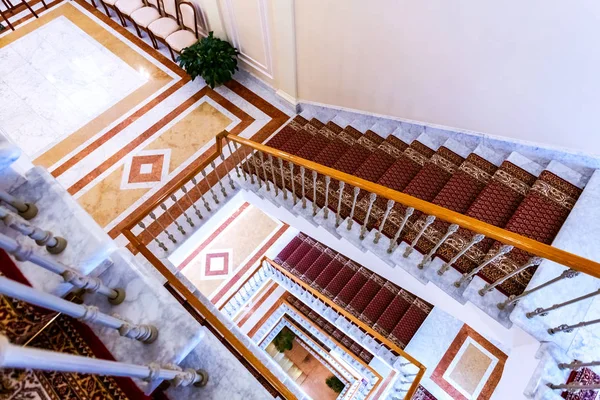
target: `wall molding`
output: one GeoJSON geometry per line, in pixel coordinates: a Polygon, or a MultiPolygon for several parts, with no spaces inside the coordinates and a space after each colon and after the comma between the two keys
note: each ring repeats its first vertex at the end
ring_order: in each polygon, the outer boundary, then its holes
{"type": "Polygon", "coordinates": [[[259,7],[259,13],[260,29],[265,56],[265,62],[264,64],[254,58],[245,52],[241,43],[239,33],[236,15],[233,0],[224,0],[227,16],[227,20],[231,33],[231,37],[233,44],[239,51],[239,58],[253,68],[265,75],[270,79],[274,79],[271,35],[269,27],[269,20],[267,0],[252,0],[257,2],[259,7]]]}

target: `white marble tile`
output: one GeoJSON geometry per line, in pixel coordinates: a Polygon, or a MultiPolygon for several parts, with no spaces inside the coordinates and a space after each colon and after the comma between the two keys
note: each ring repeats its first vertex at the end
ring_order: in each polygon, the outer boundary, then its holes
{"type": "Polygon", "coordinates": [[[464,158],[466,158],[471,152],[471,148],[468,147],[464,145],[453,139],[448,139],[444,142],[443,146],[464,158]]]}
{"type": "Polygon", "coordinates": [[[435,137],[426,133],[422,133],[414,140],[416,140],[426,146],[435,151],[442,145],[445,140],[435,137]]]}
{"type": "MultiPolygon", "coordinates": [[[[102,295],[88,294],[85,299],[86,304],[98,306],[102,312],[114,313],[137,324],[150,324],[158,329],[158,337],[153,343],[147,344],[120,336],[118,332],[112,329],[92,324],[91,327],[115,358],[120,361],[144,365],[151,363],[168,364],[178,364],[199,344],[204,335],[204,330],[191,314],[154,278],[145,274],[138,266],[134,256],[125,249],[121,249],[110,255],[114,265],[99,277],[107,286],[124,288],[126,292],[125,301],[119,305],[110,305],[102,295]]],[[[161,382],[147,383],[134,380],[143,390],[150,391],[161,382]]]]}
{"type": "MultiPolygon", "coordinates": [[[[95,269],[115,248],[115,244],[110,238],[97,224],[74,200],[47,171],[40,167],[35,167],[26,174],[27,182],[16,188],[11,194],[28,202],[35,203],[40,212],[31,222],[44,229],[52,231],[56,235],[66,238],[68,242],[67,248],[61,254],[51,257],[56,260],[86,275],[95,269]]],[[[35,288],[51,293],[62,296],[71,288],[71,284],[66,284],[61,277],[43,269],[31,262],[19,262],[18,266],[35,288]]],[[[33,241],[29,238],[17,234],[19,242],[29,246],[33,241]]],[[[35,251],[42,256],[50,257],[44,248],[36,246],[35,251]]],[[[15,235],[14,231],[11,236],[15,235]]]]}
{"type": "Polygon", "coordinates": [[[474,153],[495,165],[499,167],[504,160],[504,156],[498,153],[494,150],[486,146],[482,145],[478,145],[473,151],[474,153]]]}
{"type": "Polygon", "coordinates": [[[508,328],[512,327],[512,321],[509,319],[508,310],[500,310],[497,306],[498,303],[504,302],[508,298],[506,296],[495,289],[490,292],[487,292],[484,297],[479,294],[479,290],[483,288],[486,284],[486,282],[478,276],[476,275],[466,288],[463,294],[464,298],[475,305],[504,326],[508,328]]]}
{"type": "Polygon", "coordinates": [[[563,164],[557,161],[552,160],[545,169],[551,172],[570,183],[582,189],[585,185],[583,175],[575,171],[563,164]]]}
{"type": "Polygon", "coordinates": [[[541,165],[529,159],[521,154],[516,152],[512,152],[506,160],[525,170],[526,171],[535,176],[539,176],[539,174],[543,171],[544,167],[541,165]]]}
{"type": "Polygon", "coordinates": [[[436,307],[435,306],[404,350],[408,353],[415,356],[427,369],[426,376],[430,376],[450,346],[464,324],[463,322],[455,318],[436,307]]]}

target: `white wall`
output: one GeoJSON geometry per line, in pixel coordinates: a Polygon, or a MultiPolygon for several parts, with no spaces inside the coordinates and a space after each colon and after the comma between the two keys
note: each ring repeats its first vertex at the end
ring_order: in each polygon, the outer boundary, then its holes
{"type": "Polygon", "coordinates": [[[600,121],[600,2],[541,0],[496,2],[431,0],[427,1],[383,0],[368,2],[353,0],[303,0],[295,2],[298,81],[298,95],[300,99],[329,104],[425,122],[580,150],[600,155],[600,133],[596,132],[600,121]]]}

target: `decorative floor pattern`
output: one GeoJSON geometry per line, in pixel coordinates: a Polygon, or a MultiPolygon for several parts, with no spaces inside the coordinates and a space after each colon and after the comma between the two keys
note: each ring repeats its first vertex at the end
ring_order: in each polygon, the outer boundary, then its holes
{"type": "Polygon", "coordinates": [[[458,400],[485,399],[490,398],[502,375],[507,356],[491,343],[467,325],[463,326],[435,369],[430,378],[435,383],[454,399],[458,400]]]}
{"type": "MultiPolygon", "coordinates": [[[[283,225],[265,214],[257,208],[246,203],[237,209],[205,239],[199,243],[184,260],[177,266],[182,272],[203,294],[217,303],[222,296],[220,292],[225,288],[235,284],[249,269],[264,252],[260,252],[265,246],[278,238],[283,225]]],[[[196,240],[192,236],[189,240],[196,240]]]]}

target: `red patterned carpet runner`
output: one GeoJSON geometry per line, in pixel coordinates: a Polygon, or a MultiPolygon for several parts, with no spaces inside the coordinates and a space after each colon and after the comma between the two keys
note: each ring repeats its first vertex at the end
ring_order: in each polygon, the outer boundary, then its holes
{"type": "MultiPolygon", "coordinates": [[[[583,368],[579,370],[572,372],[567,382],[568,383],[577,383],[585,385],[600,384],[600,375],[596,374],[591,370],[587,368],[583,368]]],[[[575,392],[564,392],[562,395],[563,398],[567,400],[597,400],[599,395],[600,395],[600,391],[588,390],[582,390],[575,392]]]]}
{"type": "MultiPolygon", "coordinates": [[[[370,130],[363,134],[350,126],[342,128],[331,122],[324,124],[314,118],[310,121],[298,116],[268,142],[269,145],[327,166],[411,195],[502,228],[521,234],[547,244],[551,244],[582,190],[546,170],[538,177],[509,161],[505,161],[498,167],[474,152],[464,158],[443,145],[436,151],[415,140],[409,145],[391,134],[385,140],[370,130]]],[[[345,280],[349,272],[325,254],[313,253],[313,257],[322,257],[323,271],[333,278],[340,272],[340,277],[325,291],[336,296],[341,303],[353,307],[360,316],[364,304],[347,302],[339,282],[350,283],[354,286],[368,284],[357,277],[351,282],[345,280]]],[[[488,237],[469,249],[452,267],[462,273],[470,272],[498,250],[501,245],[488,237]]],[[[479,275],[488,282],[493,282],[528,261],[530,255],[522,251],[514,250],[505,257],[484,269],[479,275]]],[[[436,252],[437,256],[448,262],[472,240],[474,232],[462,228],[449,237],[436,252]]],[[[437,219],[424,233],[415,248],[423,254],[428,253],[447,231],[449,224],[437,219]]],[[[507,295],[520,294],[525,288],[536,268],[532,267],[497,287],[507,295]]],[[[395,237],[405,213],[405,206],[396,204],[389,215],[382,233],[389,238],[395,237]]],[[[425,223],[425,216],[416,211],[409,220],[399,240],[412,242],[425,223]]],[[[378,197],[372,208],[367,229],[380,227],[388,200],[378,197]]],[[[358,196],[354,216],[357,223],[364,223],[369,204],[369,194],[361,191],[358,196]]],[[[345,185],[340,212],[342,219],[349,216],[353,202],[353,188],[345,185]]],[[[308,260],[298,268],[299,276],[315,285],[320,272],[308,264],[308,260]]],[[[332,180],[329,186],[329,208],[336,213],[339,199],[339,182],[332,180]]],[[[281,168],[276,164],[273,168],[265,159],[266,178],[282,186],[281,168]]],[[[324,206],[326,185],[323,175],[316,179],[316,202],[319,207],[324,206]]],[[[310,171],[306,171],[304,182],[306,198],[313,201],[314,180],[310,171]]],[[[301,197],[301,177],[299,168],[294,169],[295,192],[301,197]]],[[[288,190],[292,188],[289,167],[284,165],[284,182],[288,190]]],[[[261,179],[265,179],[260,158],[254,156],[253,161],[261,179]]],[[[375,285],[369,281],[369,289],[375,285]]]]}
{"type": "Polygon", "coordinates": [[[275,259],[276,262],[342,307],[356,317],[367,324],[402,348],[408,344],[431,310],[433,306],[365,268],[309,237],[301,233],[287,244],[275,259]],[[321,255],[314,254],[317,248],[321,255]]]}

